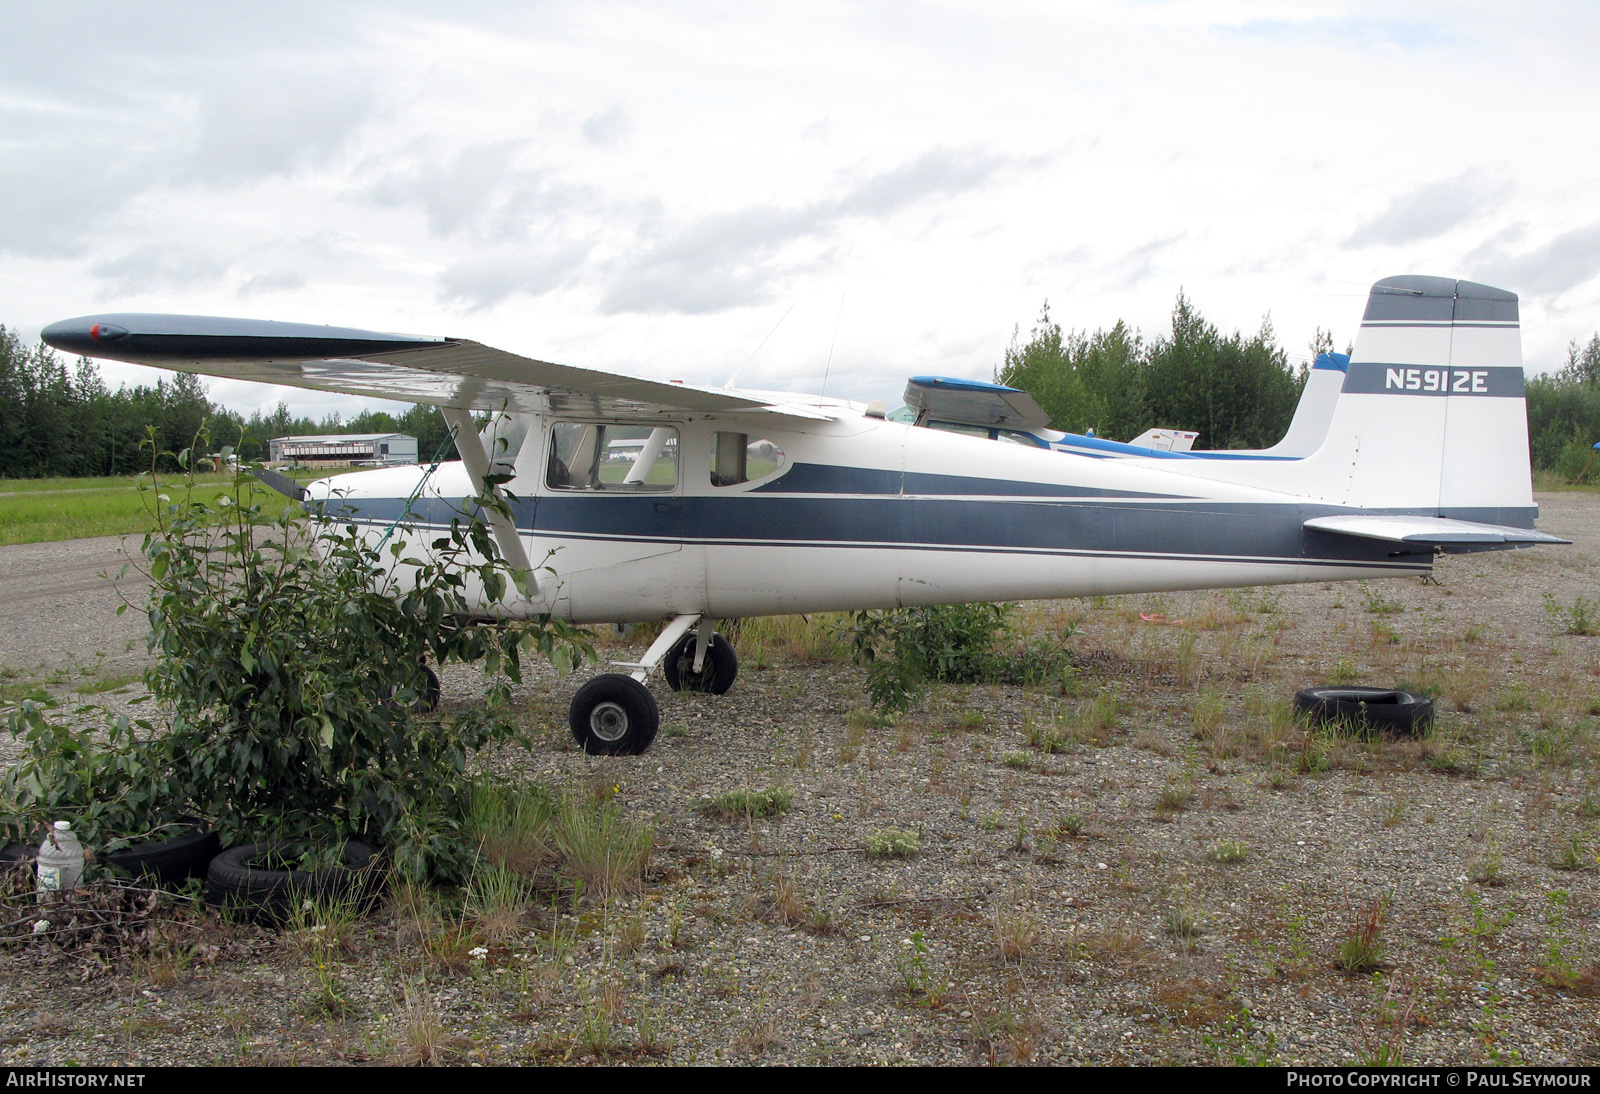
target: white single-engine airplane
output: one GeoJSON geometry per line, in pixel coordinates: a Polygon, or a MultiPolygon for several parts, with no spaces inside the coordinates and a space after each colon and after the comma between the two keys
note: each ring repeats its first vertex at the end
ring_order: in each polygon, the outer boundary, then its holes
{"type": "MultiPolygon", "coordinates": [[[[526,581],[502,614],[553,613],[579,623],[669,621],[641,661],[589,681],[571,702],[571,731],[590,753],[642,753],[655,738],[660,715],[645,680],[660,665],[669,687],[725,693],[736,675],[736,656],[709,621],[745,616],[1402,576],[1429,572],[1434,555],[1568,542],[1535,530],[1516,295],[1456,279],[1402,275],[1374,285],[1350,361],[1330,368],[1283,443],[1260,453],[1097,452],[1060,444],[1010,443],[888,420],[878,405],[669,383],[542,362],[466,341],[254,320],[135,314],[82,317],[46,327],[44,341],[68,352],[233,378],[438,405],[454,431],[461,462],[445,464],[424,484],[420,466],[341,475],[336,493],[352,516],[380,535],[410,508],[414,550],[462,512],[462,498],[504,491],[511,515],[486,511],[500,551],[526,581]],[[554,551],[555,577],[529,564],[554,551]],[[480,431],[472,412],[492,415],[480,431]]],[[[336,488],[326,479],[307,489],[325,500],[336,488]]]]}

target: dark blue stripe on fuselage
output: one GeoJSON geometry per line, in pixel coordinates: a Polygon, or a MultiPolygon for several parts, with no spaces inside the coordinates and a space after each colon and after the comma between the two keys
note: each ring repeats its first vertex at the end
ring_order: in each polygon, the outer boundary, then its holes
{"type": "MultiPolygon", "coordinates": [[[[1429,549],[1303,529],[1304,521],[1314,516],[1363,511],[1333,506],[1182,501],[1111,504],[1089,500],[1010,500],[880,497],[793,498],[752,493],[721,496],[605,495],[552,495],[511,502],[521,530],[555,538],[598,538],[660,543],[717,542],[752,545],[885,546],[924,550],[976,550],[1182,558],[1378,562],[1402,553],[1425,557],[1429,549]]],[[[403,503],[400,499],[361,499],[351,515],[366,522],[387,523],[399,517],[403,503]]],[[[422,500],[413,505],[411,518],[420,525],[446,526],[461,510],[447,502],[422,500]]],[[[1459,519],[1531,527],[1531,511],[1463,510],[1445,514],[1459,519]]]]}

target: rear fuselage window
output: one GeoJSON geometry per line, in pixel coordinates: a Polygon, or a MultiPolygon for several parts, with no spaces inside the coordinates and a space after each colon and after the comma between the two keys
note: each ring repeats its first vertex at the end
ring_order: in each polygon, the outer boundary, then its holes
{"type": "Polygon", "coordinates": [[[564,422],[554,426],[547,468],[547,484],[551,489],[617,492],[657,492],[674,490],[678,481],[678,431],[674,427],[564,422]]]}
{"type": "Polygon", "coordinates": [[[785,457],[782,448],[766,438],[750,438],[748,434],[723,431],[718,431],[715,435],[711,475],[711,485],[719,487],[731,486],[771,475],[783,466],[785,457]]]}

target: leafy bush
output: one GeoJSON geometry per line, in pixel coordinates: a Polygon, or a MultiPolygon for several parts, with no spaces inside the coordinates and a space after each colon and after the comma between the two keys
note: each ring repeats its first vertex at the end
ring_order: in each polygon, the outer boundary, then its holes
{"type": "Polygon", "coordinates": [[[87,847],[101,852],[108,844],[132,842],[157,835],[157,829],[180,820],[165,789],[166,774],[161,753],[135,734],[135,725],[149,732],[150,725],[118,716],[104,730],[104,740],[97,740],[91,729],[64,725],[48,716],[58,705],[44,692],[33,692],[5,713],[6,730],[22,744],[22,754],[0,780],[0,843],[14,839],[35,843],[54,820],[71,819],[74,832],[87,847]]]}
{"type": "Polygon", "coordinates": [[[1073,629],[1066,630],[1057,641],[1039,639],[1017,651],[1003,649],[1000,642],[1012,633],[1008,620],[1012,605],[992,603],[860,611],[855,615],[849,630],[855,663],[867,665],[867,690],[873,704],[881,710],[904,711],[929,681],[963,683],[998,681],[1036,685],[1062,676],[1071,659],[1063,648],[1073,629]]]}
{"type": "Polygon", "coordinates": [[[432,539],[425,553],[407,554],[405,535],[375,543],[353,520],[312,519],[298,504],[270,512],[242,471],[231,490],[210,499],[190,488],[157,497],[157,527],[143,542],[152,589],[148,611],[155,662],[145,683],[171,713],[171,731],[161,738],[169,797],[216,824],[226,839],[303,838],[332,846],[350,836],[386,846],[406,874],[458,876],[470,853],[460,835],[468,798],[465,771],[473,750],[520,735],[506,715],[510,683],[519,679],[521,654],[533,651],[570,666],[589,652],[584,633],[548,615],[521,622],[472,627],[466,616],[502,600],[513,581],[480,514],[498,498],[467,499],[450,529],[432,539]],[[485,700],[446,719],[415,719],[410,707],[425,692],[425,659],[481,663],[490,686],[485,700]]]}

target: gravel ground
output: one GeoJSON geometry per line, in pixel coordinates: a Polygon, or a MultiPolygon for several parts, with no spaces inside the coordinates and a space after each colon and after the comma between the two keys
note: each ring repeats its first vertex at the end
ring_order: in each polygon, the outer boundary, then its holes
{"type": "MultiPolygon", "coordinates": [[[[35,944],[0,949],[0,1063],[664,1062],[669,1063],[1340,1063],[1396,1057],[1410,1063],[1600,1064],[1600,876],[1595,869],[1600,808],[1600,638],[1567,635],[1546,602],[1593,598],[1600,555],[1600,495],[1543,494],[1541,528],[1575,539],[1574,546],[1446,559],[1434,584],[1397,581],[1022,606],[1019,621],[1046,634],[1080,615],[1072,691],[941,687],[892,727],[869,727],[858,669],[744,641],[739,682],[724,698],[658,693],[665,731],[644,758],[599,760],[575,751],[564,726],[575,679],[538,678],[522,694],[535,747],[484,758],[498,773],[610,795],[656,835],[644,888],[607,906],[541,901],[505,936],[464,935],[486,954],[447,953],[391,908],[342,932],[337,954],[300,935],[204,923],[63,953],[35,944]],[[1294,689],[1331,680],[1424,687],[1439,693],[1438,725],[1426,740],[1366,742],[1304,733],[1282,716],[1294,689]],[[724,821],[695,808],[709,793],[771,787],[793,791],[782,817],[724,821]],[[862,848],[890,828],[917,833],[919,849],[909,858],[870,858],[862,848]],[[1352,974],[1338,964],[1376,915],[1376,969],[1352,974]],[[1029,731],[1059,733],[1059,752],[1029,745],[1029,731]],[[322,1004],[331,985],[345,1005],[322,1004]]],[[[0,669],[69,691],[136,669],[143,647],[137,614],[111,619],[116,595],[94,575],[115,564],[114,541],[0,549],[0,669]]],[[[447,702],[472,702],[474,679],[458,670],[446,678],[447,702]]]]}

